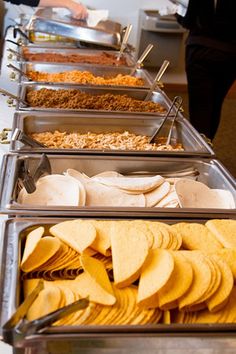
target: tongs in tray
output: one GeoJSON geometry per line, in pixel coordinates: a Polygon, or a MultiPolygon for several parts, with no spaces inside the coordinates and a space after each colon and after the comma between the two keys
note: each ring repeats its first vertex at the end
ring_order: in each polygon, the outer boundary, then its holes
{"type": "Polygon", "coordinates": [[[46,148],[45,147],[45,145],[41,143],[40,143],[23,132],[21,129],[17,128],[16,128],[13,133],[11,139],[13,141],[17,141],[21,142],[26,145],[37,148],[42,147],[46,148]]]}
{"type": "Polygon", "coordinates": [[[25,317],[30,307],[44,287],[43,282],[40,280],[37,286],[17,309],[10,319],[3,325],[2,329],[4,342],[5,342],[13,346],[19,346],[20,344],[27,336],[34,335],[44,330],[55,322],[64,317],[74,312],[79,310],[84,309],[88,306],[89,302],[87,298],[84,298],[72,303],[46,315],[37,319],[32,321],[28,321],[25,317]]]}
{"type": "Polygon", "coordinates": [[[27,159],[23,159],[20,166],[19,173],[19,178],[26,190],[29,194],[33,193],[36,189],[36,183],[37,181],[41,176],[51,174],[51,167],[50,162],[48,158],[45,154],[42,154],[42,156],[38,165],[34,173],[29,172],[28,161],[27,159]]]}
{"type": "Polygon", "coordinates": [[[182,98],[179,96],[175,96],[174,100],[173,100],[171,105],[167,113],[159,127],[156,130],[152,136],[149,141],[149,143],[154,143],[158,135],[160,136],[164,136],[161,134],[163,128],[173,109],[174,107],[175,109],[175,114],[173,118],[172,119],[168,134],[165,144],[168,145],[170,144],[171,140],[172,131],[174,126],[175,121],[177,117],[182,104],[182,98]]]}

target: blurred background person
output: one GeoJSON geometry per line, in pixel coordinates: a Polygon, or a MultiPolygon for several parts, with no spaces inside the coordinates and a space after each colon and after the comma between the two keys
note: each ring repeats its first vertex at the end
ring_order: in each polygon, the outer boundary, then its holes
{"type": "Polygon", "coordinates": [[[178,12],[177,17],[180,24],[189,30],[189,34],[186,42],[185,65],[188,85],[189,105],[189,116],[191,124],[201,133],[207,136],[208,138],[213,139],[217,131],[220,121],[221,112],[223,101],[236,78],[236,24],[235,20],[236,6],[236,0],[170,0],[177,5],[178,12]]]}

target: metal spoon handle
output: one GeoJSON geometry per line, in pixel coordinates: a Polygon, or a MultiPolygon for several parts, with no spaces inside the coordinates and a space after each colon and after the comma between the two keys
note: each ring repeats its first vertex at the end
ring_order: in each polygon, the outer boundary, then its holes
{"type": "Polygon", "coordinates": [[[27,106],[28,105],[24,100],[20,98],[15,95],[14,95],[9,92],[5,90],[0,88],[0,93],[4,95],[8,96],[17,101],[22,103],[23,104],[27,106]]]}
{"type": "Polygon", "coordinates": [[[137,69],[141,67],[142,63],[147,56],[150,52],[152,50],[153,46],[152,44],[149,44],[139,58],[136,63],[130,74],[132,76],[135,72],[137,69]]]}
{"type": "Polygon", "coordinates": [[[129,37],[132,29],[132,25],[130,23],[127,27],[122,41],[120,50],[118,55],[117,60],[121,60],[120,59],[126,47],[128,40],[129,37]]]}
{"type": "Polygon", "coordinates": [[[145,96],[145,101],[151,100],[150,99],[151,97],[153,92],[156,87],[158,80],[159,82],[161,78],[165,72],[170,63],[169,61],[165,60],[164,61],[155,78],[152,85],[151,86],[148,92],[146,98],[145,96]]]}
{"type": "Polygon", "coordinates": [[[28,79],[31,80],[29,76],[26,74],[28,73],[26,73],[22,70],[16,67],[10,63],[11,64],[7,64],[7,67],[10,68],[19,73],[28,79]]]}

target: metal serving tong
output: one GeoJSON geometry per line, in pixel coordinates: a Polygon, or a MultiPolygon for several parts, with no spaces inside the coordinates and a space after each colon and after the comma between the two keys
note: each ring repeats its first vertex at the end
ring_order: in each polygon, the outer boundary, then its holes
{"type": "Polygon", "coordinates": [[[52,173],[51,168],[50,162],[46,154],[42,154],[40,161],[33,174],[29,171],[28,161],[29,160],[25,159],[21,161],[21,165],[19,171],[19,178],[21,181],[26,190],[29,194],[33,193],[36,189],[36,183],[39,178],[45,175],[49,175],[52,173]]]}
{"type": "Polygon", "coordinates": [[[23,105],[28,106],[27,102],[26,102],[22,99],[18,97],[17,96],[12,94],[9,92],[5,90],[0,88],[0,93],[4,95],[8,96],[13,99],[17,101],[22,103],[23,105]]]}
{"type": "Polygon", "coordinates": [[[127,173],[124,174],[127,176],[144,176],[161,175],[162,177],[169,178],[191,177],[195,177],[199,175],[199,171],[193,166],[191,166],[181,170],[171,171],[134,171],[127,173]]]}
{"type": "Polygon", "coordinates": [[[3,338],[5,342],[13,346],[19,345],[25,338],[27,336],[36,334],[60,319],[74,312],[79,310],[84,309],[88,306],[89,300],[85,298],[72,303],[37,319],[32,321],[28,321],[25,317],[30,307],[44,287],[43,282],[40,280],[37,286],[17,309],[10,319],[4,324],[2,328],[3,332],[3,338]]]}
{"type": "Polygon", "coordinates": [[[136,70],[141,68],[143,62],[152,49],[153,47],[153,45],[151,44],[149,44],[139,58],[136,63],[130,74],[131,76],[135,74],[136,70]]]}
{"type": "Polygon", "coordinates": [[[132,25],[130,24],[129,24],[126,29],[124,35],[121,45],[120,50],[117,57],[117,61],[119,61],[124,52],[124,51],[126,48],[128,40],[129,37],[132,29],[132,25]]]}
{"type": "Polygon", "coordinates": [[[151,86],[144,100],[145,101],[149,101],[151,99],[153,92],[155,89],[158,83],[165,72],[170,63],[169,61],[165,60],[164,61],[155,78],[152,85],[151,86]]]}
{"type": "Polygon", "coordinates": [[[169,145],[171,140],[172,131],[174,126],[175,120],[181,107],[182,103],[182,98],[179,96],[175,96],[174,100],[173,100],[171,105],[167,113],[159,127],[156,130],[152,136],[149,141],[149,143],[154,143],[156,138],[161,131],[163,127],[170,115],[173,108],[175,107],[175,114],[173,118],[172,119],[171,125],[168,134],[167,139],[165,143],[167,145],[169,145]]]}
{"type": "Polygon", "coordinates": [[[45,149],[45,145],[41,143],[40,143],[23,132],[21,129],[17,128],[16,128],[13,133],[11,139],[13,141],[17,141],[21,142],[26,145],[33,147],[44,147],[45,149]]]}
{"type": "Polygon", "coordinates": [[[7,63],[7,67],[11,69],[12,69],[28,79],[29,81],[33,81],[31,79],[27,74],[27,73],[11,64],[10,62],[8,65],[7,63]]]}

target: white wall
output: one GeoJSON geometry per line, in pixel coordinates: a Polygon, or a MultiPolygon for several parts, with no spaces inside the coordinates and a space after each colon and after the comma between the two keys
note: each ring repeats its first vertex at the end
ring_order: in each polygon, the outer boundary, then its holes
{"type": "Polygon", "coordinates": [[[83,2],[88,6],[99,9],[109,9],[109,17],[114,20],[120,22],[124,27],[128,24],[132,24],[133,28],[131,33],[129,42],[136,46],[137,36],[137,31],[139,11],[141,9],[157,10],[169,2],[168,0],[84,0],[83,2]]]}

